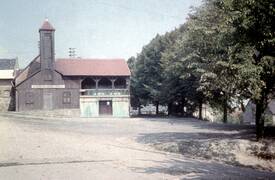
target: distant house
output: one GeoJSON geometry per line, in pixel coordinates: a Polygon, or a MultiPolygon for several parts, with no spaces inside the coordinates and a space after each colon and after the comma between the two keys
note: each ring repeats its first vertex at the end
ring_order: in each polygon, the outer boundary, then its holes
{"type": "Polygon", "coordinates": [[[275,126],[275,99],[271,101],[268,105],[268,110],[267,114],[270,116],[266,118],[271,118],[269,119],[273,126],[274,124],[275,126]]]}
{"type": "Polygon", "coordinates": [[[129,116],[130,102],[129,86],[130,78],[130,72],[126,61],[122,59],[71,59],[65,58],[59,59],[55,59],[54,40],[54,34],[55,30],[49,22],[45,21],[39,30],[40,36],[40,52],[26,68],[22,70],[15,80],[16,94],[16,111],[36,110],[69,109],[80,109],[81,117],[95,117],[104,115],[120,117],[129,116]]]}
{"type": "MultiPolygon", "coordinates": [[[[256,105],[250,100],[247,104],[245,108],[245,112],[243,114],[243,123],[248,124],[255,124],[255,117],[256,109],[256,105]]],[[[265,119],[265,124],[268,125],[275,125],[275,99],[273,99],[268,105],[264,113],[265,119]]]]}
{"type": "Polygon", "coordinates": [[[0,59],[0,111],[4,111],[13,110],[15,109],[14,89],[13,88],[12,83],[17,71],[18,71],[18,63],[17,59],[0,59]]]}

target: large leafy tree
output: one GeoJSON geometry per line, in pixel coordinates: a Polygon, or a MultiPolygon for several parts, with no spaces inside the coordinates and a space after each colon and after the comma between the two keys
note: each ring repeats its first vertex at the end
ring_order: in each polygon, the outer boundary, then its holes
{"type": "Polygon", "coordinates": [[[163,68],[161,64],[161,60],[162,54],[168,46],[169,41],[166,36],[157,35],[148,45],[144,46],[141,52],[137,57],[135,61],[135,64],[133,68],[132,83],[132,91],[134,95],[139,97],[139,104],[146,104],[149,102],[153,102],[156,107],[156,112],[158,115],[159,109],[159,104],[165,103],[163,92],[163,79],[164,81],[163,72],[163,68]]]}
{"type": "Polygon", "coordinates": [[[143,59],[139,57],[139,58],[132,57],[128,59],[128,65],[131,71],[130,92],[131,90],[131,105],[134,107],[138,107],[139,111],[139,115],[140,114],[141,106],[146,104],[147,103],[149,98],[149,94],[148,91],[146,91],[144,84],[144,83],[147,79],[147,77],[145,71],[145,65],[143,59]]]}
{"type": "Polygon", "coordinates": [[[130,87],[130,93],[131,97],[130,98],[131,106],[136,108],[137,107],[139,108],[139,112],[140,114],[141,99],[141,92],[140,86],[135,73],[136,73],[136,58],[134,57],[130,57],[127,62],[131,72],[130,87]]]}
{"type": "MultiPolygon", "coordinates": [[[[175,102],[179,104],[183,115],[191,115],[195,110],[196,106],[203,107],[197,104],[202,104],[202,95],[200,91],[198,91],[199,82],[198,75],[194,70],[194,66],[191,65],[190,61],[187,60],[191,49],[186,48],[186,40],[187,36],[186,35],[188,31],[187,26],[184,24],[178,29],[168,34],[169,38],[171,42],[170,45],[163,54],[162,59],[162,64],[164,68],[165,86],[164,90],[164,94],[165,94],[169,104],[175,102]]],[[[201,113],[199,113],[201,119],[201,113]]],[[[201,112],[201,107],[199,111],[201,112]]]]}
{"type": "Polygon", "coordinates": [[[167,66],[174,70],[173,72],[177,72],[180,79],[183,80],[183,85],[187,91],[188,97],[193,103],[197,102],[201,113],[201,103],[207,100],[213,105],[217,107],[223,107],[224,113],[224,121],[227,122],[227,108],[230,107],[229,103],[236,94],[236,85],[233,83],[238,73],[238,67],[235,62],[230,59],[230,54],[232,45],[229,33],[230,27],[226,24],[224,22],[228,15],[220,6],[217,1],[205,1],[204,5],[196,10],[190,17],[184,26],[185,30],[168,53],[166,51],[166,64],[172,64],[167,66]]]}
{"type": "Polygon", "coordinates": [[[274,92],[275,80],[275,0],[261,0],[263,1],[247,0],[241,1],[235,0],[231,0],[229,4],[224,4],[224,8],[232,12],[233,16],[229,18],[227,22],[231,24],[235,28],[233,32],[236,38],[236,44],[238,44],[240,48],[245,47],[249,47],[250,51],[250,61],[248,64],[251,69],[257,69],[257,73],[252,80],[253,87],[248,91],[252,100],[256,103],[256,115],[257,137],[262,139],[264,132],[264,121],[263,114],[274,92]]]}
{"type": "Polygon", "coordinates": [[[162,36],[158,36],[151,41],[142,51],[138,56],[135,64],[135,68],[134,78],[142,96],[145,99],[164,104],[168,104],[168,107],[175,102],[181,104],[181,108],[186,107],[190,107],[191,111],[194,106],[200,106],[203,102],[207,101],[214,106],[219,107],[224,111],[224,121],[227,122],[227,113],[228,109],[236,105],[236,100],[251,99],[256,103],[256,117],[257,137],[261,138],[263,135],[264,124],[263,113],[274,92],[275,70],[275,2],[272,0],[265,0],[261,1],[249,0],[240,1],[236,0],[204,0],[203,5],[193,11],[190,15],[186,23],[179,28],[162,36]]]}
{"type": "Polygon", "coordinates": [[[149,95],[150,100],[156,105],[156,112],[158,115],[159,111],[159,106],[162,96],[161,97],[162,80],[163,82],[162,71],[163,71],[160,63],[161,55],[165,48],[165,44],[164,40],[162,36],[157,35],[147,46],[145,46],[142,52],[141,56],[139,56],[139,58],[143,58],[145,65],[144,67],[146,72],[147,78],[145,82],[144,83],[145,88],[149,95]]]}
{"type": "Polygon", "coordinates": [[[210,97],[214,95],[218,101],[220,94],[224,103],[224,120],[226,120],[226,108],[229,100],[233,98],[241,98],[243,97],[252,99],[256,104],[256,116],[257,138],[263,137],[264,123],[263,113],[274,92],[275,72],[274,52],[275,42],[275,2],[271,0],[258,1],[250,0],[239,1],[237,0],[206,0],[203,6],[192,16],[188,23],[193,24],[189,30],[189,37],[196,47],[197,52],[193,51],[191,54],[197,53],[192,57],[198,56],[197,60],[200,60],[199,67],[204,64],[203,59],[209,62],[206,66],[202,66],[204,71],[201,78],[203,91],[205,93],[209,92],[210,97]],[[205,47],[201,46],[206,43],[205,47]]]}

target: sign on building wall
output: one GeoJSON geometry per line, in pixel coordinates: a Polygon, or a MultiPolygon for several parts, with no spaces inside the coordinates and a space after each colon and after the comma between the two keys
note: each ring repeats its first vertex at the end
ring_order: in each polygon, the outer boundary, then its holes
{"type": "Polygon", "coordinates": [[[31,88],[36,89],[60,89],[65,88],[65,85],[32,85],[31,88]]]}

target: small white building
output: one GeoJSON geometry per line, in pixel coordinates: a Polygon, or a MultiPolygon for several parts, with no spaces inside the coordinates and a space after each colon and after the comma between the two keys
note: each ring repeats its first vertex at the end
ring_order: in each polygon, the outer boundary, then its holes
{"type": "Polygon", "coordinates": [[[0,59],[0,111],[3,111],[14,110],[14,93],[12,89],[12,82],[14,79],[18,70],[18,63],[17,59],[0,59]]]}
{"type": "MultiPolygon", "coordinates": [[[[255,124],[255,123],[256,105],[250,100],[247,104],[245,110],[245,112],[243,114],[243,123],[248,124],[255,124]]],[[[275,125],[275,99],[273,99],[268,105],[268,106],[264,113],[265,119],[265,124],[268,125],[275,125]]]]}

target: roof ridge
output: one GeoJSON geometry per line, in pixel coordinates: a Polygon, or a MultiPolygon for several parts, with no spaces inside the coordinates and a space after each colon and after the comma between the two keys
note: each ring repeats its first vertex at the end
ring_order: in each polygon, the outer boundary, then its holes
{"type": "Polygon", "coordinates": [[[57,61],[55,61],[55,69],[62,74],[66,76],[130,76],[130,71],[126,61],[123,59],[93,59],[78,59],[74,60],[67,58],[65,59],[57,59],[57,61]]]}
{"type": "Polygon", "coordinates": [[[123,58],[56,58],[56,60],[126,60],[123,58]]]}

